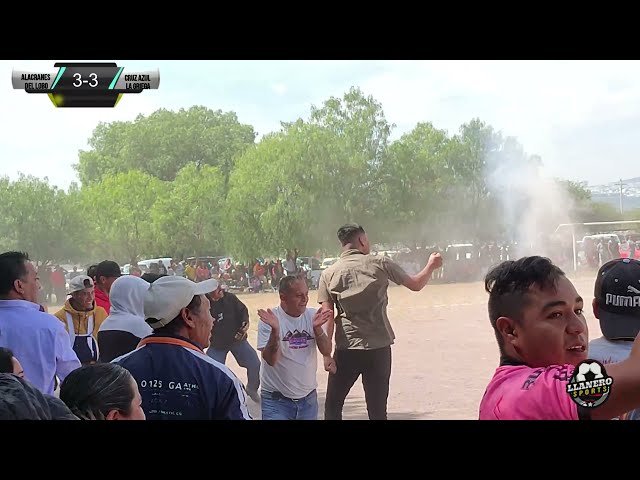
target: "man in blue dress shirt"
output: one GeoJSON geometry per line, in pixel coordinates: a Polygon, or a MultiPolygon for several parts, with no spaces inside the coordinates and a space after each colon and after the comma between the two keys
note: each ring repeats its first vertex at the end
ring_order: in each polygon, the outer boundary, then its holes
{"type": "Polygon", "coordinates": [[[72,371],[81,366],[76,354],[72,349],[68,335],[62,323],[52,315],[41,311],[38,301],[39,281],[36,269],[30,261],[27,254],[19,252],[8,252],[0,254],[0,346],[10,349],[23,366],[25,378],[43,393],[53,395],[56,386],[55,377],[62,381],[72,371]]]}

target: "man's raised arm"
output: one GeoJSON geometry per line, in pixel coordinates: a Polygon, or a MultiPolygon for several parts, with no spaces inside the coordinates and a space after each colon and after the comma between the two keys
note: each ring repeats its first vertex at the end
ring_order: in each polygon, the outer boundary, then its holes
{"type": "Polygon", "coordinates": [[[382,260],[382,265],[390,280],[399,285],[402,285],[413,291],[420,291],[426,286],[434,271],[442,266],[442,258],[440,253],[435,252],[430,255],[430,257],[425,268],[415,275],[410,275],[406,273],[402,267],[395,262],[385,257],[382,260]]]}

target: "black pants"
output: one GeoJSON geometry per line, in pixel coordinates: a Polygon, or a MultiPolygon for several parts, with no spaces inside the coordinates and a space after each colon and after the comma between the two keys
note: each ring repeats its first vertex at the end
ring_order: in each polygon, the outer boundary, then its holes
{"type": "Polygon", "coordinates": [[[369,420],[387,420],[387,404],[392,361],[391,346],[372,350],[337,350],[334,357],[337,369],[336,374],[329,374],[325,404],[325,420],[342,420],[342,413],[345,400],[351,389],[361,374],[369,420]]]}

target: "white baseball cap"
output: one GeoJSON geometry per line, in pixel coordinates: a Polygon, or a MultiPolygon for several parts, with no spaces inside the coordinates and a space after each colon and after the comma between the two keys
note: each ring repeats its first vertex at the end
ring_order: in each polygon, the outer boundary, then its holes
{"type": "Polygon", "coordinates": [[[150,284],[144,296],[144,312],[145,318],[151,327],[155,329],[160,328],[167,325],[179,315],[181,310],[189,305],[195,296],[209,293],[216,290],[218,286],[218,281],[214,279],[210,279],[199,283],[196,283],[186,278],[178,276],[164,276],[150,284]]]}
{"type": "Polygon", "coordinates": [[[92,278],[86,275],[77,275],[69,281],[69,287],[68,292],[69,294],[80,291],[85,290],[83,289],[94,287],[94,283],[92,278]]]}

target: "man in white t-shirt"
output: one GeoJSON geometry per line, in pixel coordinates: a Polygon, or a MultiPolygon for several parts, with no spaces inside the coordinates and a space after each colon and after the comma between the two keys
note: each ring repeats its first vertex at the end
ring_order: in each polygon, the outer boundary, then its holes
{"type": "MultiPolygon", "coordinates": [[[[640,331],[640,261],[627,258],[618,258],[604,264],[600,269],[596,278],[594,291],[593,310],[594,316],[599,319],[600,326],[603,336],[591,341],[588,348],[588,357],[605,364],[622,362],[629,357],[636,337],[640,331]]],[[[640,410],[634,410],[618,418],[625,420],[640,420],[640,410]]]]}
{"type": "Polygon", "coordinates": [[[272,309],[257,311],[261,320],[258,326],[258,350],[262,352],[261,371],[262,398],[261,402],[262,420],[314,420],[318,419],[317,384],[317,357],[316,346],[323,356],[331,355],[332,343],[322,326],[332,317],[332,312],[325,309],[307,308],[308,298],[308,287],[304,276],[284,276],[279,283],[280,305],[272,309]]]}

